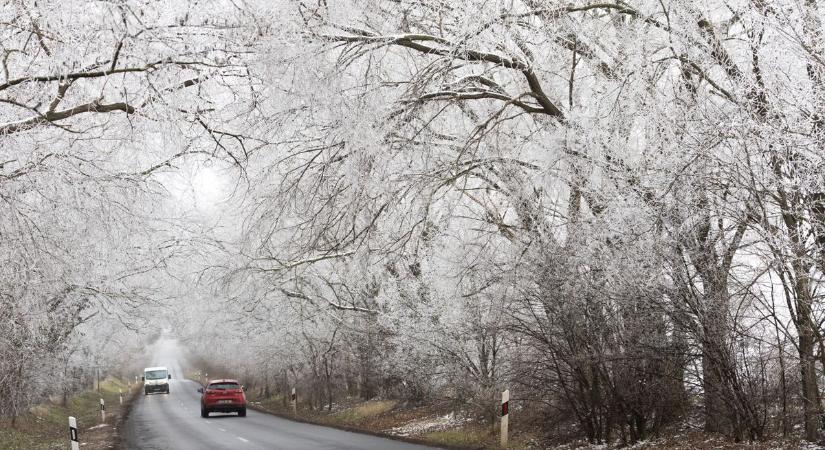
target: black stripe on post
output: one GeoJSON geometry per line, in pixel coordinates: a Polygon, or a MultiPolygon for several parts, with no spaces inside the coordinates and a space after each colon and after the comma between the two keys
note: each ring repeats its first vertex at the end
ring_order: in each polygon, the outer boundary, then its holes
{"type": "Polygon", "coordinates": [[[502,403],[501,414],[502,417],[508,415],[509,409],[509,401],[507,402],[502,403]]]}
{"type": "Polygon", "coordinates": [[[74,427],[70,427],[70,440],[73,441],[77,442],[78,440],[77,433],[77,429],[74,427]]]}

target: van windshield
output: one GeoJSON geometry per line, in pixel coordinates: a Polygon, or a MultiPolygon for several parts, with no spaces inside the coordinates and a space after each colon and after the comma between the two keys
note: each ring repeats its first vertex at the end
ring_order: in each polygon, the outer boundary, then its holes
{"type": "Polygon", "coordinates": [[[150,380],[166,379],[167,377],[167,371],[165,370],[154,370],[152,371],[146,371],[145,374],[145,379],[150,380]]]}

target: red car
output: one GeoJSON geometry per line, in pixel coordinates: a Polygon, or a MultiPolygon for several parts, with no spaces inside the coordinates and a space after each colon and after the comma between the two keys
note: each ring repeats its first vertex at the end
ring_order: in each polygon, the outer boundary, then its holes
{"type": "Polygon", "coordinates": [[[237,380],[227,379],[210,380],[206,387],[199,388],[197,392],[202,393],[201,402],[201,416],[205,418],[208,417],[210,412],[237,412],[239,417],[246,417],[246,398],[244,392],[244,387],[239,384],[237,380]]]}

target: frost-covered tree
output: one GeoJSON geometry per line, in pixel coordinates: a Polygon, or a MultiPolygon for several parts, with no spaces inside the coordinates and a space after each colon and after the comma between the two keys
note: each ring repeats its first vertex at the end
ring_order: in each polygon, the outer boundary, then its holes
{"type": "MultiPolygon", "coordinates": [[[[820,12],[816,3],[710,2],[559,3],[528,1],[496,2],[396,2],[385,4],[295,2],[290,10],[291,48],[279,40],[269,58],[266,96],[282,141],[276,153],[257,160],[260,192],[249,215],[242,271],[259,274],[262,283],[285,286],[276,302],[313,299],[314,304],[359,315],[396,319],[388,334],[427,329],[415,317],[424,310],[441,320],[464,298],[494,294],[506,313],[495,329],[516,330],[531,344],[497,356],[546,370],[533,385],[537,394],[578,414],[580,428],[591,440],[638,439],[677,416],[693,394],[702,395],[706,429],[753,440],[765,434],[764,409],[751,393],[752,374],[739,349],[757,337],[744,332],[742,310],[755,313],[752,287],[777,265],[764,266],[743,249],[757,248],[778,255],[798,343],[806,435],[812,441],[818,437],[819,397],[813,348],[818,339],[817,307],[808,281],[817,276],[820,179],[815,178],[820,137],[816,99],[821,67],[818,46],[820,12]],[[340,267],[361,267],[339,279],[340,267]],[[324,284],[351,288],[346,296],[324,284]],[[644,387],[628,389],[632,379],[643,380],[644,387]]],[[[456,351],[443,343],[423,340],[421,354],[456,351]]],[[[477,325],[484,321],[466,311],[459,316],[477,325]]],[[[460,368],[468,359],[459,352],[451,364],[460,368]]]]}
{"type": "Polygon", "coordinates": [[[166,192],[155,176],[193,158],[226,160],[239,167],[255,146],[243,133],[242,112],[253,110],[255,83],[245,68],[259,32],[254,11],[231,2],[211,2],[208,8],[174,2],[35,2],[26,0],[5,3],[0,13],[0,200],[4,212],[0,218],[0,345],[1,413],[14,415],[56,389],[79,387],[71,382],[72,366],[112,360],[117,348],[103,343],[123,338],[123,331],[140,323],[140,313],[167,297],[157,275],[166,273],[167,263],[182,248],[181,219],[157,199],[166,192]]]}

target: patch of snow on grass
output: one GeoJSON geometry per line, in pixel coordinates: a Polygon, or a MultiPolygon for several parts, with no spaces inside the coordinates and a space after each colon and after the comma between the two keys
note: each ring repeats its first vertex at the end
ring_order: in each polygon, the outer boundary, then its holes
{"type": "Polygon", "coordinates": [[[452,428],[458,427],[471,421],[472,419],[459,416],[452,412],[443,416],[428,417],[423,419],[411,421],[401,426],[392,428],[387,431],[389,434],[406,437],[418,435],[436,431],[440,431],[452,428]]]}

